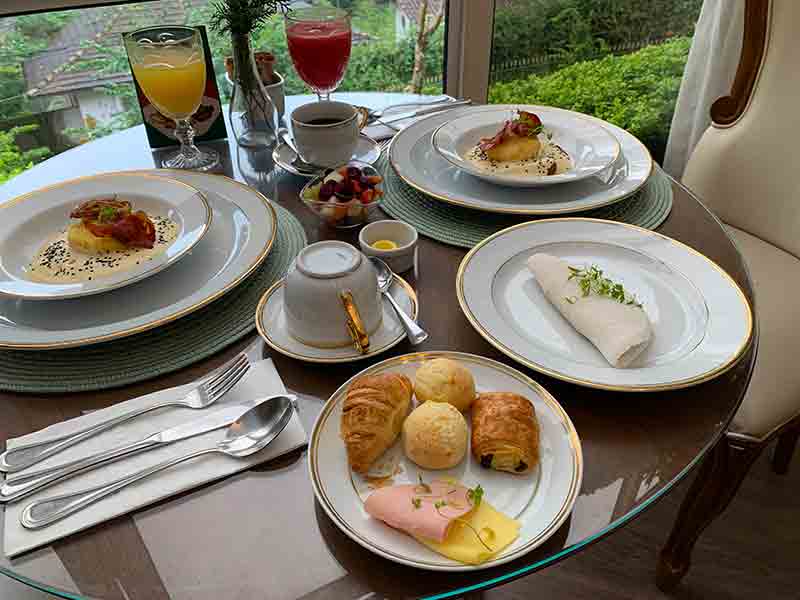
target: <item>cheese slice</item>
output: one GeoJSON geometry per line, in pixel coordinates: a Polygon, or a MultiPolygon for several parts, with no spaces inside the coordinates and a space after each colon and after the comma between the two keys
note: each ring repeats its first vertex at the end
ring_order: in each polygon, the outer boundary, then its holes
{"type": "Polygon", "coordinates": [[[519,535],[520,523],[498,511],[484,499],[476,508],[451,524],[446,539],[441,542],[419,536],[414,536],[418,541],[438,553],[458,562],[476,565],[485,562],[498,554],[510,545],[519,535]],[[477,531],[483,543],[476,536],[477,531]]]}

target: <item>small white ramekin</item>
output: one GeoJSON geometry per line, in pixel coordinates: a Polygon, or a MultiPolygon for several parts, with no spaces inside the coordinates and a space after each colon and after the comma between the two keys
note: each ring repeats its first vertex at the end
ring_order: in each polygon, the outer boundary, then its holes
{"type": "Polygon", "coordinates": [[[414,227],[404,222],[396,220],[380,220],[367,225],[359,232],[359,242],[361,250],[365,255],[378,257],[385,261],[394,272],[401,273],[409,270],[414,267],[418,237],[418,233],[414,227]],[[399,246],[391,250],[383,250],[374,248],[371,244],[379,240],[391,240],[399,246]]]}

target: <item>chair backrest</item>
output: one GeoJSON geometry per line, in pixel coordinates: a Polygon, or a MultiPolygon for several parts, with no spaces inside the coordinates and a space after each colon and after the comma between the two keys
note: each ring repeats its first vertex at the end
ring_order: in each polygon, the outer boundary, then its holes
{"type": "Polygon", "coordinates": [[[747,0],[743,49],[731,96],[717,100],[711,111],[713,124],[704,134],[694,151],[684,172],[683,181],[724,221],[787,251],[800,258],[800,36],[797,32],[800,24],[800,0],[747,0]]]}

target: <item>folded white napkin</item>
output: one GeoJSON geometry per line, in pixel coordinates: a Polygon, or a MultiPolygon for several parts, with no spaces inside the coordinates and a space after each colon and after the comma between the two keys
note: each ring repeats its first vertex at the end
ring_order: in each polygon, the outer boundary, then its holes
{"type": "MultiPolygon", "coordinates": [[[[225,428],[184,440],[121,460],[67,480],[14,503],[4,506],[4,550],[7,557],[12,557],[107,520],[210,481],[225,477],[294,450],[307,442],[307,435],[296,412],[280,436],[263,450],[249,457],[238,459],[219,454],[208,455],[191,460],[140,481],[60,521],[39,530],[27,530],[20,524],[20,516],[25,506],[35,500],[81,490],[108,482],[171,458],[212,447],[225,436],[225,428]]],[[[119,445],[136,441],[150,434],[201,417],[226,406],[287,392],[271,360],[264,360],[252,364],[247,374],[234,388],[213,405],[205,409],[168,408],[138,417],[76,445],[30,468],[31,471],[67,462],[119,445]]],[[[87,426],[133,409],[184,396],[197,384],[192,384],[163,390],[56,424],[40,431],[6,441],[9,449],[25,443],[43,440],[87,426]]]]}
{"type": "MultiPolygon", "coordinates": [[[[363,131],[366,135],[377,141],[392,138],[398,131],[407,127],[424,116],[422,117],[412,118],[394,122],[391,123],[391,127],[380,123],[375,123],[365,128],[363,131]]],[[[427,107],[433,98],[419,95],[419,104],[405,105],[390,110],[384,115],[386,119],[390,119],[402,112],[408,112],[427,107]]],[[[436,98],[451,98],[453,97],[443,95],[436,98]]]]}
{"type": "Polygon", "coordinates": [[[644,351],[652,337],[652,330],[648,317],[642,308],[621,303],[617,300],[595,294],[584,297],[576,280],[570,278],[571,272],[567,263],[557,257],[546,254],[536,254],[528,259],[528,265],[547,298],[577,331],[588,339],[603,355],[613,367],[627,367],[644,351]]]}

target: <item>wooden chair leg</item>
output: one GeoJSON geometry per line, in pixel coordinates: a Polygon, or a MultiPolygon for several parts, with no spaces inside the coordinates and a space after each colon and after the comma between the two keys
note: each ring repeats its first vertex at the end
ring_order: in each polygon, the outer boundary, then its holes
{"type": "Polygon", "coordinates": [[[779,435],[776,447],[775,447],[772,459],[772,468],[775,473],[782,475],[787,473],[792,456],[800,436],[800,426],[788,430],[779,435]]]}
{"type": "Polygon", "coordinates": [[[724,435],[716,445],[703,460],[688,492],[681,505],[675,524],[667,542],[660,555],[656,580],[657,586],[664,592],[674,589],[689,570],[692,550],[701,533],[728,505],[734,496],[750,467],[762,450],[763,446],[741,445],[724,435]]]}

